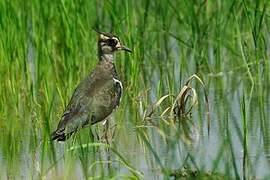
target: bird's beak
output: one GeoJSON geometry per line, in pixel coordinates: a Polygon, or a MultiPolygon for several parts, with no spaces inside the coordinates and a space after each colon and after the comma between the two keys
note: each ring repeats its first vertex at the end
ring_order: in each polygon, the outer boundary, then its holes
{"type": "Polygon", "coordinates": [[[121,46],[120,50],[122,50],[126,51],[130,53],[132,53],[132,50],[125,46],[121,46]]]}
{"type": "Polygon", "coordinates": [[[118,43],[116,46],[117,51],[118,50],[122,50],[126,51],[130,53],[132,53],[132,50],[127,47],[123,45],[119,42],[118,43]]]}

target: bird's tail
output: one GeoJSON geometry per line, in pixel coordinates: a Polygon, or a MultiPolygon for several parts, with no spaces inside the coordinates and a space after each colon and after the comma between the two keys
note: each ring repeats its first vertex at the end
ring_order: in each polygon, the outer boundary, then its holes
{"type": "Polygon", "coordinates": [[[51,134],[51,140],[54,141],[55,140],[60,141],[64,141],[70,138],[70,136],[74,133],[72,132],[68,134],[65,134],[64,130],[61,131],[57,130],[55,131],[51,134]]]}

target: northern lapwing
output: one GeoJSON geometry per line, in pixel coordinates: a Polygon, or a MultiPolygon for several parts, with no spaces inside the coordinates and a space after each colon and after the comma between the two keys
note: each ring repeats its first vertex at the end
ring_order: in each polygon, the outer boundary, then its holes
{"type": "Polygon", "coordinates": [[[66,108],[63,114],[56,130],[52,133],[51,138],[52,140],[63,141],[67,140],[72,134],[76,132],[80,129],[88,125],[92,125],[98,122],[105,120],[113,111],[119,104],[123,89],[121,81],[118,78],[114,62],[114,57],[113,55],[115,52],[123,50],[128,52],[132,52],[130,49],[123,45],[118,37],[109,33],[105,33],[96,31],[98,32],[98,61],[97,65],[93,71],[82,81],[79,84],[76,88],[69,103],[66,108]]]}

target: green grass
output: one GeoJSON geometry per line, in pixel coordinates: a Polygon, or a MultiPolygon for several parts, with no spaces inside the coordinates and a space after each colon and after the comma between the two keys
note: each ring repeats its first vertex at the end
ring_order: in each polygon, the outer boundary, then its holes
{"type": "MultiPolygon", "coordinates": [[[[142,0],[136,1],[89,1],[85,0],[75,1],[60,0],[60,1],[39,0],[19,1],[0,0],[0,7],[0,179],[41,178],[53,179],[62,178],[67,179],[80,177],[87,179],[153,179],[170,178],[170,171],[180,169],[184,166],[195,168],[200,172],[209,171],[225,174],[229,178],[269,178],[270,154],[269,90],[270,86],[269,73],[270,2],[266,0],[196,1],[179,0],[159,1],[142,0]],[[56,127],[60,117],[76,86],[97,64],[97,35],[93,27],[106,32],[113,32],[129,47],[133,49],[133,54],[120,53],[116,55],[116,64],[118,73],[124,85],[124,94],[120,106],[110,118],[110,146],[105,145],[89,135],[90,128],[86,128],[64,144],[50,142],[50,134],[56,127]],[[198,95],[198,106],[192,110],[192,116],[187,120],[180,120],[172,124],[169,117],[160,117],[161,113],[174,102],[174,98],[168,98],[153,112],[151,120],[144,120],[143,113],[162,97],[168,94],[178,94],[191,74],[196,74],[204,81],[209,97],[210,113],[212,122],[209,137],[207,133],[207,119],[204,98],[204,91],[199,83],[192,84],[198,95]]],[[[102,135],[104,127],[100,124],[90,127],[95,134],[102,135]]]]}

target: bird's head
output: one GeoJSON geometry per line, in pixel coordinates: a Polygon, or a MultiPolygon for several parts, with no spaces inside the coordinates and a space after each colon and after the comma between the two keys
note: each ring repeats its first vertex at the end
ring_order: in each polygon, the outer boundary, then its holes
{"type": "Polygon", "coordinates": [[[109,33],[106,33],[97,31],[98,35],[99,35],[98,46],[98,50],[100,55],[107,54],[112,54],[117,51],[123,50],[131,53],[132,51],[127,47],[123,45],[118,37],[109,33]]]}

